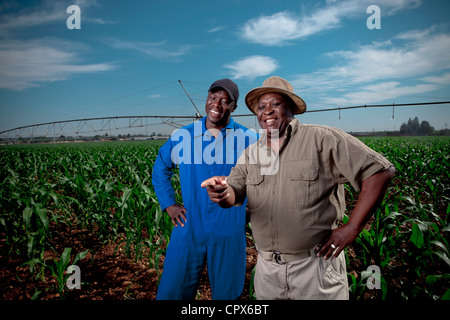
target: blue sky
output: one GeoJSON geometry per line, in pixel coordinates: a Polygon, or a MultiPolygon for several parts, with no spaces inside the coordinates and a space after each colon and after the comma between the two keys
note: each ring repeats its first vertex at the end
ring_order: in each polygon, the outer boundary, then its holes
{"type": "MultiPolygon", "coordinates": [[[[296,93],[304,99],[309,110],[370,104],[450,101],[450,2],[446,0],[369,0],[285,1],[268,0],[188,1],[131,1],[117,0],[75,1],[7,1],[0,2],[0,131],[42,122],[106,116],[167,115],[193,115],[195,110],[178,82],[180,79],[199,110],[203,113],[208,87],[216,79],[229,78],[237,82],[241,93],[236,114],[249,114],[243,98],[250,89],[261,85],[266,78],[273,75],[281,76],[291,82],[296,93]],[[81,29],[68,30],[66,23],[71,14],[65,12],[69,5],[78,5],[81,10],[81,29]],[[381,29],[369,29],[366,23],[371,14],[366,11],[370,5],[377,5],[381,11],[381,29]]],[[[392,108],[345,110],[328,112],[307,113],[297,117],[302,123],[314,123],[339,127],[347,131],[396,130],[411,117],[429,121],[436,129],[443,129],[450,120],[450,104],[437,106],[397,107],[392,120],[392,108]]],[[[148,127],[139,131],[170,133],[174,128],[154,119],[147,122],[148,127]]],[[[260,128],[253,117],[239,117],[238,121],[249,127],[260,128]]]]}

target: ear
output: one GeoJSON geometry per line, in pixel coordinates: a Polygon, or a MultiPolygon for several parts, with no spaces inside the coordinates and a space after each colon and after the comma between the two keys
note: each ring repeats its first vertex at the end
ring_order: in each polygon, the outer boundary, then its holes
{"type": "Polygon", "coordinates": [[[296,105],[294,101],[292,99],[285,95],[283,95],[284,97],[284,101],[287,106],[287,109],[291,112],[292,116],[293,118],[295,114],[296,105]]]}
{"type": "Polygon", "coordinates": [[[234,112],[236,110],[237,106],[237,104],[235,100],[231,100],[233,101],[228,105],[228,108],[232,109],[231,110],[231,112],[234,112]]]}

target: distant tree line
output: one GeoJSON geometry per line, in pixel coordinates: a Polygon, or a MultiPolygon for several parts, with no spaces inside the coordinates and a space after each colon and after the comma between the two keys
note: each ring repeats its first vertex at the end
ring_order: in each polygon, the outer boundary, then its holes
{"type": "Polygon", "coordinates": [[[417,136],[418,135],[433,135],[435,130],[433,126],[432,127],[428,121],[422,121],[420,124],[418,117],[415,117],[412,121],[410,117],[408,121],[408,122],[401,125],[399,133],[403,135],[417,136]]]}

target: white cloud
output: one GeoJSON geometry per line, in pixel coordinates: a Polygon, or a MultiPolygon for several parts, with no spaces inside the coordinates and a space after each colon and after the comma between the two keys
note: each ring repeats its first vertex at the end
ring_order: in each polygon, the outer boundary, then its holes
{"type": "Polygon", "coordinates": [[[429,83],[432,83],[446,85],[450,85],[450,73],[446,72],[448,73],[442,74],[444,75],[432,76],[424,77],[423,80],[429,83]]]}
{"type": "Polygon", "coordinates": [[[156,58],[162,60],[181,61],[179,58],[189,53],[196,46],[192,45],[182,45],[174,46],[167,43],[167,41],[155,42],[124,41],[113,39],[109,39],[104,42],[115,48],[120,49],[130,49],[138,51],[147,55],[151,57],[156,58]]]}
{"type": "Polygon", "coordinates": [[[102,19],[90,16],[85,13],[86,8],[96,5],[95,1],[75,0],[68,3],[64,3],[56,1],[44,1],[39,5],[32,7],[28,7],[13,13],[5,13],[0,16],[0,34],[7,34],[16,32],[28,28],[55,23],[57,23],[64,27],[66,21],[69,16],[66,11],[67,7],[72,4],[78,5],[82,11],[82,24],[88,21],[94,23],[101,24],[112,23],[102,19]]]}
{"type": "Polygon", "coordinates": [[[284,43],[288,40],[299,38],[299,22],[287,12],[280,12],[269,17],[264,16],[247,22],[243,28],[243,36],[247,41],[268,45],[279,45],[284,43]]]}
{"type": "MultiPolygon", "coordinates": [[[[269,16],[262,16],[248,21],[241,29],[243,38],[248,41],[254,43],[271,46],[281,46],[289,44],[292,40],[301,39],[328,30],[340,27],[344,19],[367,18],[366,10],[368,6],[373,4],[373,0],[347,0],[345,1],[327,1],[325,7],[317,9],[309,15],[305,14],[297,16],[289,12],[279,12],[269,16]]],[[[377,2],[377,5],[383,8],[382,15],[392,15],[403,9],[415,8],[420,5],[420,0],[382,0],[377,2]]]]}
{"type": "Polygon", "coordinates": [[[217,32],[222,30],[226,28],[226,26],[222,25],[223,26],[219,26],[209,29],[208,32],[211,33],[217,32]]]}
{"type": "Polygon", "coordinates": [[[278,64],[276,60],[272,58],[264,56],[255,55],[247,57],[241,59],[224,66],[226,68],[231,70],[232,77],[236,79],[246,78],[251,80],[260,76],[265,76],[272,73],[278,68],[278,64]]]}
{"type": "Polygon", "coordinates": [[[439,89],[438,85],[425,83],[413,85],[403,85],[397,81],[393,81],[389,82],[382,82],[371,85],[361,87],[352,92],[347,92],[340,96],[331,96],[326,98],[326,103],[333,105],[340,106],[359,105],[377,103],[383,101],[393,100],[399,97],[425,93],[439,89]]]}
{"type": "MultiPolygon", "coordinates": [[[[79,54],[71,49],[74,45],[63,41],[52,39],[40,39],[31,41],[9,40],[0,42],[0,88],[16,90],[21,90],[28,87],[33,87],[48,82],[65,80],[76,74],[100,72],[112,70],[116,67],[111,63],[83,64],[79,54]]],[[[77,48],[83,47],[80,43],[77,48]]]]}
{"type": "Polygon", "coordinates": [[[88,46],[78,42],[74,42],[52,38],[39,38],[29,39],[29,36],[23,37],[31,29],[40,26],[52,24],[59,25],[63,31],[66,26],[66,21],[69,16],[66,11],[67,7],[72,4],[78,5],[82,8],[82,24],[87,21],[99,24],[109,23],[104,20],[88,16],[83,10],[96,5],[96,1],[80,0],[74,0],[68,4],[60,1],[43,0],[32,5],[20,3],[5,3],[0,6],[0,12],[4,11],[0,16],[0,88],[18,90],[41,85],[47,82],[66,80],[76,74],[110,71],[116,67],[113,63],[86,63],[82,58],[89,50],[88,46]]]}
{"type": "Polygon", "coordinates": [[[19,28],[28,28],[33,27],[38,25],[42,25],[55,22],[60,21],[64,22],[68,16],[65,12],[65,10],[56,10],[53,9],[49,10],[45,10],[35,11],[18,14],[14,14],[4,15],[0,20],[0,30],[2,30],[2,33],[8,31],[13,30],[19,28]]]}
{"type": "Polygon", "coordinates": [[[333,61],[338,61],[336,65],[310,73],[296,75],[292,81],[293,86],[299,90],[319,97],[323,103],[345,105],[373,103],[402,96],[430,92],[449,84],[450,76],[448,70],[450,66],[450,34],[434,34],[424,29],[397,36],[390,41],[361,46],[353,51],[340,51],[328,53],[327,56],[333,61]]]}

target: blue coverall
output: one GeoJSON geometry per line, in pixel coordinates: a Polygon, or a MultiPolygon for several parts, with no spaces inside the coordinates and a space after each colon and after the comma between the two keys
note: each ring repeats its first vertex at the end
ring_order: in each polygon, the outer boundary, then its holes
{"type": "Polygon", "coordinates": [[[173,174],[172,169],[179,167],[181,190],[187,220],[184,227],[174,227],[166,253],[163,272],[157,294],[157,300],[187,300],[195,298],[199,279],[206,261],[213,299],[222,300],[236,299],[241,295],[244,283],[246,263],[245,216],[245,205],[226,209],[221,208],[209,199],[206,189],[200,186],[203,181],[213,176],[228,175],[243,150],[250,144],[256,142],[258,134],[237,123],[231,118],[227,126],[221,130],[221,134],[216,139],[206,129],[205,118],[174,132],[171,138],[161,147],[153,168],[152,182],[162,210],[176,203],[174,191],[170,180],[173,174]]]}

